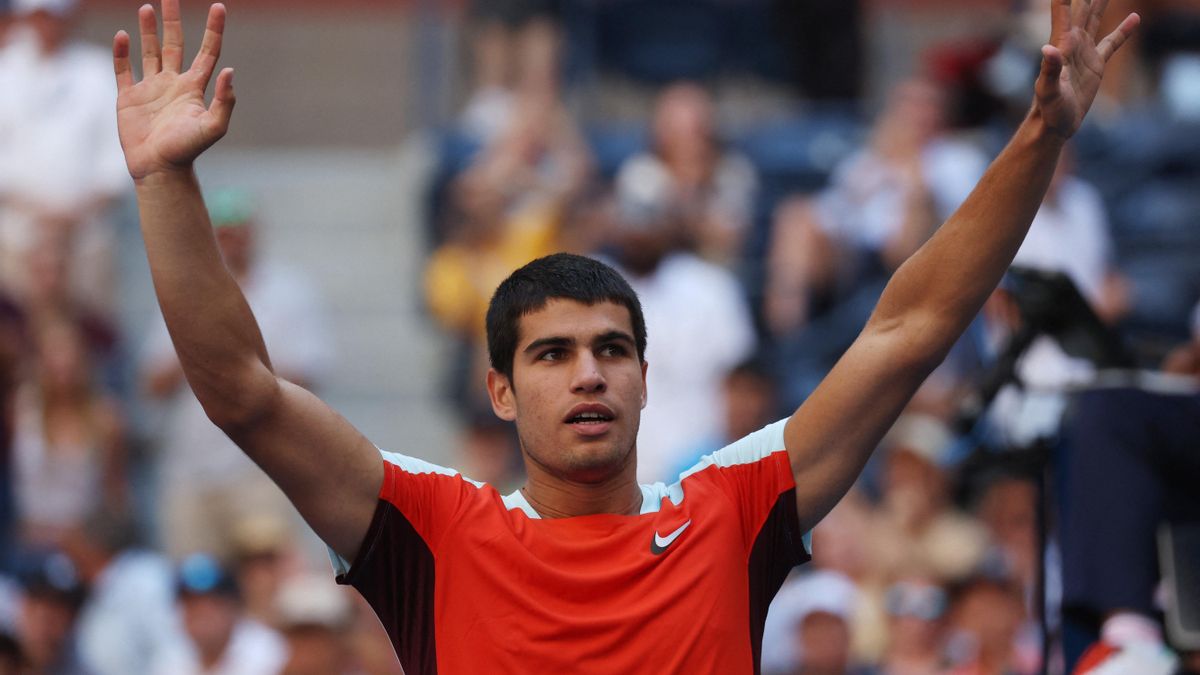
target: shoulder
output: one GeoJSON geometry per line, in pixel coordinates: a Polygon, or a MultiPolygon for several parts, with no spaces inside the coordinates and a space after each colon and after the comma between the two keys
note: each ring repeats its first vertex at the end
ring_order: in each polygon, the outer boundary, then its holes
{"type": "Polygon", "coordinates": [[[678,481],[663,490],[675,501],[682,498],[682,487],[684,483],[710,469],[714,469],[718,472],[756,465],[780,455],[783,461],[787,462],[784,432],[787,423],[786,419],[769,425],[701,458],[689,468],[680,474],[678,481]]]}
{"type": "Polygon", "coordinates": [[[456,477],[461,479],[465,482],[481,487],[483,483],[469,479],[463,476],[455,469],[410,456],[380,449],[380,454],[385,463],[404,473],[415,475],[434,475],[456,477]]]}

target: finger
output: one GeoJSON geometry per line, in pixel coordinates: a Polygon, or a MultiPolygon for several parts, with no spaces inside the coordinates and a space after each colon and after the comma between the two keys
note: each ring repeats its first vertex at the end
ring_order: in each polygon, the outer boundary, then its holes
{"type": "Polygon", "coordinates": [[[130,46],[130,37],[123,29],[115,35],[113,43],[113,59],[118,95],[134,84],[132,71],[129,58],[130,46]]]}
{"type": "Polygon", "coordinates": [[[142,6],[139,10],[139,27],[142,55],[143,77],[144,79],[161,71],[161,54],[157,32],[157,18],[153,7],[147,4],[142,6]]]}
{"type": "Polygon", "coordinates": [[[203,81],[207,83],[213,72],[220,55],[226,15],[226,11],[223,4],[218,3],[211,6],[201,47],[192,64],[191,69],[202,75],[203,81]]]}
{"type": "Polygon", "coordinates": [[[162,51],[163,69],[169,72],[181,72],[183,56],[183,35],[179,4],[179,0],[162,0],[163,30],[163,46],[162,51]]]}
{"type": "Polygon", "coordinates": [[[1140,23],[1140,17],[1137,13],[1132,13],[1111,33],[1097,46],[1097,51],[1105,63],[1107,62],[1128,39],[1134,32],[1140,23]]]}
{"type": "Polygon", "coordinates": [[[1062,35],[1069,31],[1071,23],[1071,0],[1053,0],[1053,4],[1051,8],[1051,29],[1050,44],[1057,44],[1062,35]]]}
{"type": "Polygon", "coordinates": [[[1035,87],[1038,98],[1044,100],[1056,97],[1059,93],[1060,79],[1065,60],[1063,53],[1056,47],[1052,45],[1044,45],[1041,50],[1043,57],[1041,70],[1035,87]]]}
{"type": "Polygon", "coordinates": [[[1093,5],[1092,0],[1075,0],[1072,6],[1071,19],[1071,27],[1084,27],[1088,21],[1092,11],[1093,5]]]}
{"type": "Polygon", "coordinates": [[[1092,10],[1088,17],[1088,21],[1085,27],[1086,32],[1094,38],[1100,26],[1105,12],[1110,0],[1094,0],[1092,10]]]}
{"type": "Polygon", "coordinates": [[[233,78],[234,72],[233,68],[225,68],[218,75],[214,93],[214,97],[208,111],[215,117],[222,134],[227,130],[236,98],[233,89],[233,78]]]}

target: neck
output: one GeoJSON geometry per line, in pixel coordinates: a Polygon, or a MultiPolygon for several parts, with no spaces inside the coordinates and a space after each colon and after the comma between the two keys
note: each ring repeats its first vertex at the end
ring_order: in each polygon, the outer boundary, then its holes
{"type": "Polygon", "coordinates": [[[560,518],[602,514],[635,515],[640,512],[642,504],[642,493],[631,471],[624,471],[601,483],[579,483],[553,477],[538,471],[529,471],[529,480],[521,490],[526,499],[542,518],[560,518]]]}

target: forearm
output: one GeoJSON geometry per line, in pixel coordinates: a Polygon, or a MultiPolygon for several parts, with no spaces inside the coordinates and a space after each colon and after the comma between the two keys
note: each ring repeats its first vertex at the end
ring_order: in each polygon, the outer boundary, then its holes
{"type": "Polygon", "coordinates": [[[872,321],[876,328],[910,324],[920,332],[919,343],[934,355],[944,353],[975,316],[1013,260],[1039,208],[1059,158],[1063,141],[1045,128],[1035,109],[1020,127],[1009,144],[989,168],[965,202],[935,234],[899,268],[885,290],[872,321]]]}
{"type": "Polygon", "coordinates": [[[221,259],[197,180],[192,170],[151,174],[135,183],[142,230],[157,298],[188,383],[213,420],[235,422],[261,407],[274,384],[266,349],[256,322],[242,292],[221,259]]]}

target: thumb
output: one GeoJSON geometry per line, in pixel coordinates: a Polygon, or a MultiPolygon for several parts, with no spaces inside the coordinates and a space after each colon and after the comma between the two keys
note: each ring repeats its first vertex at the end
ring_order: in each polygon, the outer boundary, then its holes
{"type": "Polygon", "coordinates": [[[1061,50],[1054,45],[1046,44],[1040,49],[1043,57],[1040,78],[1052,81],[1057,81],[1062,71],[1065,62],[1065,58],[1061,50]]]}
{"type": "Polygon", "coordinates": [[[227,130],[231,117],[233,108],[236,102],[236,98],[233,89],[233,78],[234,72],[233,68],[225,68],[218,75],[213,99],[209,109],[216,119],[222,134],[227,130]]]}
{"type": "Polygon", "coordinates": [[[1041,52],[1043,56],[1040,73],[1035,86],[1036,92],[1040,99],[1055,98],[1059,92],[1059,83],[1065,60],[1063,54],[1057,47],[1047,44],[1042,47],[1041,52]]]}

